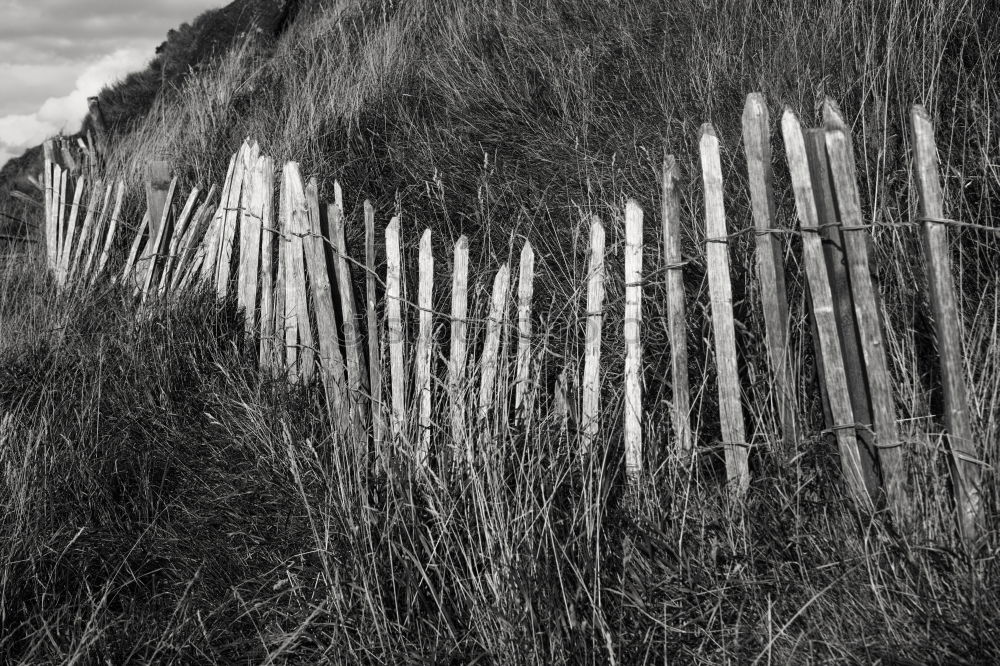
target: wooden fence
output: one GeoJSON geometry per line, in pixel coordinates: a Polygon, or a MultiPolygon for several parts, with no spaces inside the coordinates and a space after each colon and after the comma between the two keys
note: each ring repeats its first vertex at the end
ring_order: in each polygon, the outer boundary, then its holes
{"type": "MultiPolygon", "coordinates": [[[[265,369],[307,383],[319,373],[334,426],[355,442],[372,442],[380,465],[386,465],[391,450],[400,451],[418,473],[437,455],[462,465],[490,455],[491,444],[517,421],[529,419],[539,396],[536,349],[532,349],[535,252],[528,242],[521,249],[515,277],[506,263],[494,273],[483,342],[469,341],[469,241],[463,235],[454,246],[450,314],[433,311],[434,265],[430,228],[420,238],[416,301],[405,294],[400,216],[385,226],[385,273],[376,273],[375,213],[364,202],[365,250],[363,258],[351,258],[346,245],[343,198],[339,184],[323,218],[314,179],[304,183],[296,162],[281,168],[278,206],[273,205],[274,161],[247,141],[231,159],[222,189],[194,190],[183,200],[166,163],[150,163],[146,191],[147,209],[120,267],[108,262],[122,229],[123,183],[74,181],[49,149],[44,174],[47,261],[57,285],[72,286],[104,280],[126,284],[141,303],[201,286],[214,289],[219,298],[236,297],[265,369]],[[434,326],[447,321],[450,330],[446,377],[439,382],[434,326]],[[418,312],[415,345],[409,345],[405,311],[418,312]],[[351,276],[361,270],[365,277],[365,297],[359,305],[351,276]],[[433,443],[451,439],[451,451],[431,451],[433,443]],[[381,319],[376,296],[379,281],[385,293],[381,319]],[[444,386],[444,400],[434,400],[435,386],[444,386]],[[482,350],[470,364],[469,349],[482,350]]],[[[776,225],[769,114],[762,95],[750,94],[743,115],[743,135],[754,227],[734,230],[727,223],[719,142],[712,125],[703,125],[699,147],[705,202],[705,237],[720,419],[728,482],[735,495],[745,493],[751,481],[734,327],[729,245],[737,234],[754,233],[769,369],[781,447],[792,452],[804,436],[789,348],[790,324],[783,257],[788,234],[800,235],[827,430],[837,441],[845,484],[858,506],[872,508],[883,503],[905,524],[910,505],[879,311],[868,251],[869,230],[860,207],[851,134],[834,102],[825,103],[823,128],[804,129],[789,109],[779,123],[791,174],[799,229],[776,225]]],[[[684,459],[697,448],[692,433],[680,230],[682,223],[675,158],[666,157],[662,175],[663,265],[643,267],[644,211],[630,199],[625,208],[625,283],[624,466],[630,482],[644,475],[642,321],[644,275],[665,272],[671,361],[673,448],[684,459]]],[[[919,106],[911,114],[916,181],[943,383],[944,405],[959,526],[966,539],[975,539],[982,523],[979,446],[972,435],[962,363],[962,333],[949,260],[945,219],[932,124],[919,106]]],[[[570,384],[580,387],[580,409],[575,414],[580,454],[586,457],[602,435],[601,351],[605,325],[607,272],[604,225],[596,215],[589,222],[590,259],[586,283],[586,326],[581,379],[570,368],[558,376],[552,403],[558,419],[568,422],[570,384]]]]}

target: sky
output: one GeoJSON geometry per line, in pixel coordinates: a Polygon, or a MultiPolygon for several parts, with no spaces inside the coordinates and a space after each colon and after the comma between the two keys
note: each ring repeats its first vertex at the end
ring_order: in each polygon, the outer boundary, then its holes
{"type": "Polygon", "coordinates": [[[169,30],[192,20],[205,10],[227,4],[228,0],[0,0],[0,165],[60,131],[72,133],[78,130],[87,110],[87,98],[98,93],[101,88],[146,65],[155,54],[155,48],[164,41],[169,30]]]}

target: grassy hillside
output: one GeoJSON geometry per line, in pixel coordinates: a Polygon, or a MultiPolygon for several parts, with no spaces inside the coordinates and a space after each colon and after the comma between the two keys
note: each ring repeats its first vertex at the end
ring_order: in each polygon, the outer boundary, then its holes
{"type": "MultiPolygon", "coordinates": [[[[483,310],[491,271],[527,238],[539,252],[538,325],[554,341],[545,366],[550,376],[579,351],[587,214],[601,214],[609,230],[609,311],[605,350],[605,436],[584,475],[575,466],[575,447],[547,416],[501,443],[494,471],[425,489],[374,475],[357,442],[333,441],[319,387],[290,387],[257,371],[234,306],[199,296],[136,316],[127,295],[111,287],[59,296],[31,261],[9,262],[0,309],[0,404],[6,417],[0,450],[0,660],[15,663],[318,663],[748,663],[995,663],[999,657],[1000,577],[993,469],[1000,433],[1000,345],[997,341],[996,233],[961,231],[951,247],[962,292],[973,410],[986,459],[988,534],[972,549],[956,539],[940,425],[940,393],[918,236],[912,229],[878,229],[872,236],[898,408],[919,522],[906,534],[887,518],[864,516],[845,501],[833,448],[824,438],[807,334],[793,340],[809,434],[786,458],[776,451],[751,236],[736,243],[731,254],[743,387],[754,446],[750,497],[737,507],[720,488],[715,451],[720,435],[704,270],[703,206],[696,145],[699,124],[711,120],[721,136],[730,228],[751,226],[739,121],[745,93],[763,91],[775,118],[786,104],[812,125],[825,95],[837,100],[853,125],[865,212],[877,223],[909,222],[917,212],[910,179],[907,112],[914,101],[927,105],[937,125],[950,216],[992,227],[999,220],[997,10],[961,0],[766,4],[701,1],[323,1],[305,6],[275,43],[246,35],[213,65],[184,77],[176,94],[159,96],[142,120],[121,128],[108,169],[129,182],[128,219],[139,219],[142,168],[149,159],[168,158],[188,185],[221,182],[230,155],[248,135],[278,160],[295,160],[319,180],[321,199],[332,200],[334,178],[344,187],[351,252],[361,253],[361,202],[372,199],[381,225],[400,206],[409,258],[424,227],[434,229],[439,310],[447,310],[451,244],[463,233],[471,238],[474,309],[483,310]],[[685,165],[684,236],[696,436],[705,453],[693,470],[665,464],[672,437],[665,408],[671,392],[661,283],[645,291],[645,376],[652,477],[633,503],[622,499],[620,460],[623,203],[634,196],[647,211],[648,267],[659,263],[659,167],[666,151],[685,165]]],[[[794,212],[781,142],[774,138],[779,220],[794,227],[794,212]]],[[[805,328],[798,242],[790,241],[787,261],[797,331],[805,328]]]]}

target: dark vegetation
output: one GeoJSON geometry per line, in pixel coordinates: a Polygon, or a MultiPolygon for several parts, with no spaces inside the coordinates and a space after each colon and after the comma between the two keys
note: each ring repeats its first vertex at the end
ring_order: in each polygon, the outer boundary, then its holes
{"type": "MultiPolygon", "coordinates": [[[[778,452],[750,236],[734,244],[731,255],[746,410],[753,443],[751,496],[734,506],[719,483],[717,408],[704,271],[702,204],[696,144],[700,122],[713,121],[722,142],[730,228],[750,226],[739,120],[745,93],[761,90],[771,103],[772,126],[786,104],[812,125],[825,95],[837,100],[853,125],[865,212],[878,223],[909,222],[916,211],[908,171],[908,108],[923,102],[936,120],[950,216],[997,225],[998,29],[995,8],[962,2],[796,3],[542,1],[306,2],[275,37],[241,28],[245,3],[233,3],[217,27],[197,22],[170,35],[150,70],[101,95],[117,135],[108,170],[129,183],[128,219],[139,219],[142,167],[153,157],[169,159],[188,186],[221,181],[230,156],[248,135],[279,161],[296,159],[329,201],[336,178],[345,190],[351,252],[361,255],[361,201],[372,199],[381,225],[400,206],[409,261],[422,228],[434,229],[437,310],[447,310],[451,246],[462,232],[471,238],[474,312],[482,312],[494,269],[528,238],[539,252],[538,327],[553,348],[542,360],[546,381],[580,352],[586,214],[600,214],[609,226],[609,276],[603,439],[581,472],[573,438],[561,433],[542,399],[535,423],[498,442],[494,464],[426,488],[379,476],[361,443],[334,438],[318,387],[293,387],[258,371],[238,313],[199,294],[136,314],[126,295],[110,287],[59,297],[33,262],[10,262],[0,309],[0,414],[0,660],[15,663],[369,663],[995,663],[1000,656],[995,476],[1000,412],[996,234],[958,232],[952,249],[963,298],[973,409],[986,464],[988,534],[971,548],[957,541],[949,500],[934,352],[918,237],[910,228],[876,230],[873,245],[917,524],[905,533],[889,517],[861,515],[846,501],[833,448],[821,435],[795,240],[787,252],[803,418],[813,424],[795,452],[778,452]],[[649,477],[633,502],[620,491],[622,208],[630,196],[646,209],[647,267],[660,265],[658,172],[665,151],[677,155],[689,184],[684,200],[694,425],[703,454],[692,468],[671,457],[669,360],[659,281],[645,289],[644,336],[649,477]]],[[[795,227],[781,141],[773,139],[780,223],[795,227]]],[[[436,452],[453,445],[443,433],[432,444],[436,452]]]]}

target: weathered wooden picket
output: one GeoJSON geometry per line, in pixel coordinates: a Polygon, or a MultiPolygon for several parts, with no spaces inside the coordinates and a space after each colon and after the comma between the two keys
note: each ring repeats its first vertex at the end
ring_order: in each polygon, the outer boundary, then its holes
{"type": "MultiPolygon", "coordinates": [[[[450,315],[434,311],[434,256],[430,228],[420,238],[416,301],[406,296],[400,211],[385,226],[385,273],[377,274],[375,211],[364,202],[365,252],[363,262],[351,258],[345,235],[347,220],[339,183],[323,219],[315,179],[305,183],[294,161],[281,170],[278,207],[273,206],[275,163],[247,140],[232,158],[221,191],[193,189],[182,205],[167,163],[150,163],[146,191],[147,208],[120,268],[109,274],[111,250],[119,244],[124,184],[94,180],[95,169],[73,182],[51,146],[47,146],[44,179],[47,261],[56,283],[67,290],[102,278],[123,283],[142,301],[169,297],[201,285],[223,298],[233,295],[245,313],[247,331],[259,341],[260,366],[293,382],[310,382],[318,370],[336,434],[359,445],[371,444],[380,467],[402,457],[418,473],[426,472],[436,458],[467,466],[490,456],[497,440],[530,423],[540,395],[538,345],[532,345],[536,250],[526,241],[520,249],[516,280],[516,320],[509,317],[513,277],[507,263],[494,272],[482,343],[470,339],[468,238],[461,236],[454,245],[450,315]],[[447,320],[451,331],[445,378],[438,379],[435,325],[447,320]],[[363,307],[356,300],[351,273],[361,270],[365,279],[363,307]],[[417,311],[417,330],[412,348],[405,323],[407,310],[417,311]],[[469,364],[468,353],[480,349],[478,364],[469,364]],[[377,300],[380,281],[385,294],[381,309],[377,300]]],[[[771,433],[775,448],[787,456],[802,442],[804,425],[796,400],[784,258],[787,234],[800,234],[827,429],[837,441],[846,486],[860,508],[887,507],[904,526],[911,513],[882,326],[868,250],[869,229],[860,206],[850,132],[834,102],[825,103],[823,128],[803,130],[793,111],[785,110],[780,123],[800,228],[779,228],[774,203],[770,120],[762,95],[750,94],[743,113],[743,131],[754,227],[733,231],[727,221],[719,140],[711,124],[702,127],[699,147],[705,202],[705,243],[722,438],[729,488],[739,497],[752,483],[734,325],[729,244],[734,235],[753,230],[772,391],[769,405],[782,432],[771,433]]],[[[663,266],[643,267],[644,210],[632,199],[624,209],[624,467],[629,483],[639,483],[647,470],[644,442],[642,320],[644,275],[665,272],[672,394],[669,403],[675,461],[686,461],[699,446],[693,441],[680,232],[682,223],[676,159],[667,156],[662,175],[663,266]]],[[[962,535],[975,540],[982,521],[980,460],[967,406],[960,324],[949,260],[940,179],[931,124],[921,107],[914,107],[911,124],[931,299],[939,345],[956,506],[962,535]]],[[[590,220],[583,362],[567,361],[553,388],[552,411],[564,430],[573,420],[581,458],[592,454],[609,422],[602,418],[602,352],[608,275],[604,222],[595,215],[590,220]],[[573,386],[580,386],[579,410],[571,408],[573,386]]]]}

